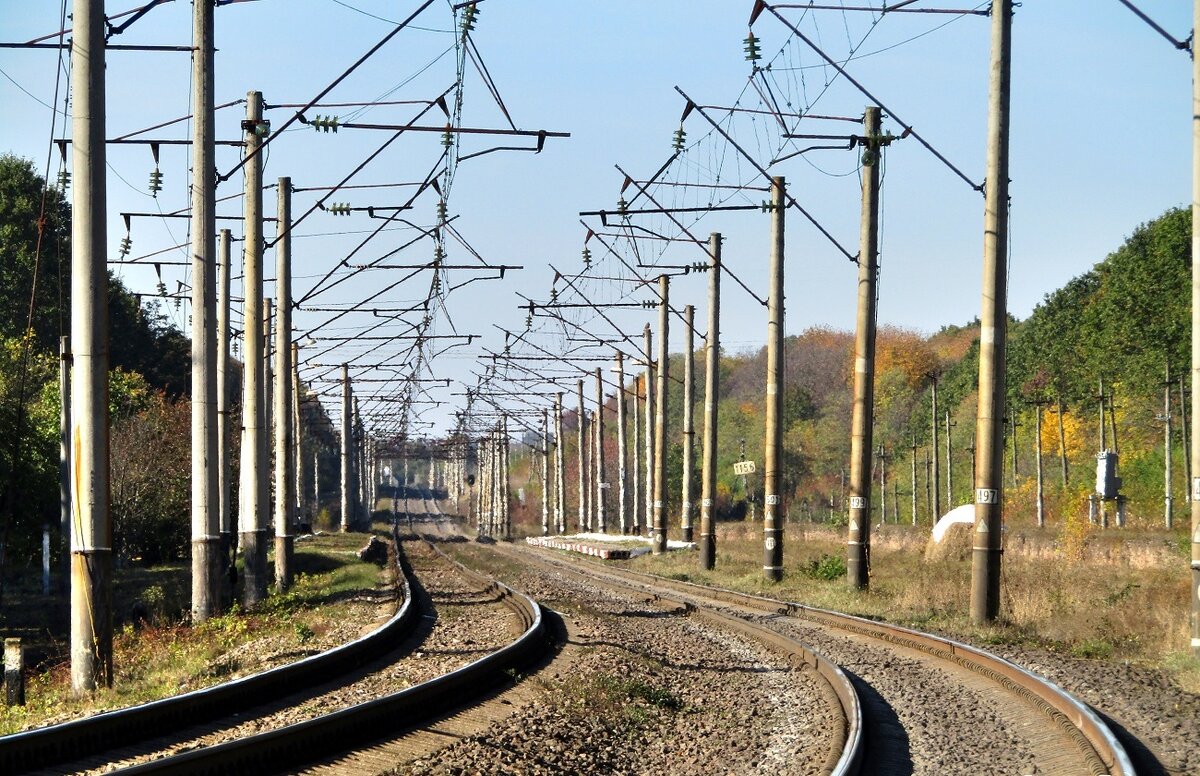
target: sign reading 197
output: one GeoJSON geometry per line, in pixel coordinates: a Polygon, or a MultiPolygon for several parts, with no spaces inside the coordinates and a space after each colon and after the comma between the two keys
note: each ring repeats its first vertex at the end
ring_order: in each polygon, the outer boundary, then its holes
{"type": "Polygon", "coordinates": [[[738,475],[755,474],[755,461],[747,461],[735,462],[733,466],[734,474],[738,475]]]}

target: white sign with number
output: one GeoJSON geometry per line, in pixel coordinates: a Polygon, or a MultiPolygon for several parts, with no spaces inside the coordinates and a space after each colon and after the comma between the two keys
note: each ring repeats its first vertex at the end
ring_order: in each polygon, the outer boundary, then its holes
{"type": "Polygon", "coordinates": [[[740,462],[735,462],[733,466],[735,475],[746,475],[755,473],[755,461],[742,461],[740,462]]]}

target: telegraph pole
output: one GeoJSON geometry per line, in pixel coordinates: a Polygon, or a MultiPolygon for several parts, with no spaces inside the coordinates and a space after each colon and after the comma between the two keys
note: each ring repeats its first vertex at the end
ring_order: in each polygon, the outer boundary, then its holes
{"type": "Polygon", "coordinates": [[[947,409],[944,414],[945,429],[946,441],[945,439],[946,455],[946,501],[947,511],[955,507],[953,493],[953,458],[952,429],[956,424],[951,421],[950,413],[947,409]]]}
{"type": "Polygon", "coordinates": [[[220,276],[217,316],[217,428],[218,506],[221,539],[220,550],[221,555],[220,566],[223,603],[232,602],[232,579],[228,572],[234,566],[231,554],[233,543],[233,521],[230,500],[230,472],[229,447],[231,442],[230,425],[230,392],[228,379],[230,360],[230,333],[231,237],[229,229],[221,229],[219,235],[219,248],[220,276]]]}
{"type": "Polygon", "coordinates": [[[881,153],[879,143],[881,120],[879,107],[867,106],[864,116],[864,132],[868,145],[863,154],[862,198],[854,373],[854,401],[852,413],[850,474],[850,500],[848,523],[847,579],[851,587],[865,591],[869,586],[870,538],[871,454],[873,441],[874,366],[875,362],[878,223],[879,157],[881,153]]]}
{"type": "Polygon", "coordinates": [[[244,313],[244,347],[243,354],[245,395],[243,410],[244,443],[241,452],[241,485],[244,510],[240,523],[241,540],[245,561],[244,603],[249,608],[266,597],[266,536],[269,506],[269,461],[267,439],[264,373],[266,351],[264,339],[262,239],[262,220],[261,141],[263,100],[260,92],[252,91],[247,94],[247,117],[245,121],[245,151],[250,160],[245,166],[244,313]]]}
{"type": "Polygon", "coordinates": [[[654,454],[655,446],[654,423],[654,382],[653,375],[654,361],[652,345],[652,334],[650,324],[646,323],[643,332],[646,368],[645,375],[645,424],[644,429],[645,443],[644,524],[642,528],[649,534],[653,527],[653,504],[655,489],[655,459],[654,454]]]}
{"type": "Polygon", "coordinates": [[[297,531],[305,513],[304,505],[303,438],[301,427],[299,363],[297,342],[293,341],[289,332],[288,339],[291,343],[291,369],[290,373],[291,391],[291,410],[293,441],[289,463],[294,473],[293,493],[295,497],[292,518],[292,530],[297,531]]]}
{"type": "Polygon", "coordinates": [[[542,480],[543,484],[542,503],[542,535],[549,535],[549,504],[551,493],[549,473],[549,429],[548,410],[543,409],[542,416],[541,436],[542,446],[541,454],[542,460],[542,480]]]}
{"type": "Polygon", "coordinates": [[[112,683],[112,612],[111,608],[112,526],[109,495],[107,271],[106,267],[105,24],[103,0],[74,0],[71,57],[73,78],[73,167],[75,174],[72,227],[71,316],[71,343],[73,350],[72,406],[71,419],[74,469],[71,608],[71,675],[73,692],[78,695],[112,683]]]}
{"type": "Polygon", "coordinates": [[[583,394],[583,382],[581,378],[577,383],[577,432],[578,446],[577,451],[578,473],[578,530],[584,533],[587,529],[587,491],[585,461],[586,438],[585,433],[585,414],[583,394]]]}
{"type": "Polygon", "coordinates": [[[340,529],[342,533],[351,531],[351,512],[352,508],[351,483],[351,457],[352,417],[351,386],[347,364],[342,364],[342,393],[340,479],[341,488],[340,499],[340,529]]]}
{"type": "Polygon", "coordinates": [[[601,367],[596,367],[595,372],[597,409],[594,427],[595,441],[595,467],[596,473],[595,496],[595,529],[602,533],[607,533],[606,500],[606,490],[608,486],[606,479],[605,462],[603,446],[603,432],[604,426],[603,419],[604,401],[602,371],[601,367]]]}
{"type": "MultiPolygon", "coordinates": [[[[1192,360],[1191,365],[1193,390],[1192,395],[1190,438],[1190,458],[1187,462],[1190,488],[1191,543],[1191,589],[1190,646],[1193,656],[1200,656],[1200,480],[1190,468],[1191,461],[1200,461],[1200,392],[1195,388],[1200,385],[1200,229],[1192,229],[1192,360]]],[[[1200,58],[1197,54],[1195,38],[1193,41],[1193,114],[1193,150],[1192,213],[1194,223],[1200,223],[1200,58]]],[[[1200,0],[1194,0],[1194,29],[1200,29],[1200,0]]]]}
{"type": "Polygon", "coordinates": [[[619,534],[624,535],[628,532],[627,475],[626,404],[623,362],[623,353],[618,350],[615,355],[615,367],[616,381],[618,388],[616,394],[618,462],[618,516],[619,534]]]}
{"type": "Polygon", "coordinates": [[[1045,526],[1042,446],[1042,419],[1044,402],[1035,402],[1035,426],[1036,444],[1035,448],[1036,468],[1036,517],[1037,525],[1040,529],[1045,526]]]}
{"type": "Polygon", "coordinates": [[[783,531],[778,517],[779,505],[780,455],[782,447],[782,433],[781,424],[783,387],[784,277],[784,254],[785,180],[781,175],[772,179],[770,279],[768,302],[765,451],[764,460],[764,574],[769,581],[781,581],[783,573],[783,531]]]}
{"type": "Polygon", "coordinates": [[[564,444],[562,415],[563,417],[563,392],[557,392],[555,399],[555,528],[558,535],[566,532],[565,479],[564,444]]]}
{"type": "Polygon", "coordinates": [[[275,372],[274,400],[275,443],[275,585],[278,592],[286,590],[292,583],[293,525],[293,512],[296,494],[296,471],[293,403],[294,387],[292,383],[294,364],[292,360],[291,323],[291,177],[280,177],[277,184],[278,230],[276,249],[275,372]]]}
{"type": "Polygon", "coordinates": [[[220,523],[218,485],[217,390],[216,323],[215,188],[214,81],[214,2],[194,2],[193,7],[193,154],[191,196],[192,309],[191,322],[191,471],[192,621],[198,624],[220,611],[220,523]]]}
{"type": "Polygon", "coordinates": [[[718,418],[717,397],[719,386],[718,364],[720,343],[719,332],[719,296],[721,265],[721,234],[712,232],[709,239],[710,260],[708,294],[708,322],[705,349],[705,404],[700,518],[701,522],[700,565],[705,571],[715,567],[716,540],[714,526],[714,502],[716,490],[716,430],[718,418]]]}
{"type": "Polygon", "coordinates": [[[911,447],[911,509],[912,525],[916,526],[918,522],[917,505],[918,500],[917,495],[917,446],[915,437],[913,437],[911,447]]]}
{"type": "Polygon", "coordinates": [[[1172,442],[1171,383],[1169,364],[1166,369],[1164,384],[1164,411],[1162,419],[1164,426],[1164,520],[1166,529],[1171,530],[1173,526],[1172,454],[1172,442]]]}
{"type": "Polygon", "coordinates": [[[683,408],[682,459],[682,487],[681,516],[682,540],[690,544],[693,540],[692,511],[692,500],[694,492],[693,479],[693,453],[694,431],[693,411],[694,401],[694,305],[688,305],[684,307],[685,329],[683,408]]]}
{"type": "Polygon", "coordinates": [[[668,382],[669,277],[664,274],[659,276],[659,354],[655,424],[655,471],[653,495],[653,524],[652,553],[657,554],[665,553],[667,546],[667,532],[665,507],[666,455],[666,434],[668,394],[668,382]]]}
{"type": "Polygon", "coordinates": [[[975,526],[973,534],[970,614],[973,622],[980,624],[994,621],[999,614],[1003,516],[1002,501],[1003,434],[1007,305],[1006,293],[1009,184],[1008,148],[1011,50],[1012,0],[996,0],[992,7],[992,59],[989,92],[988,152],[985,208],[983,288],[981,310],[980,356],[975,481],[975,526]]]}

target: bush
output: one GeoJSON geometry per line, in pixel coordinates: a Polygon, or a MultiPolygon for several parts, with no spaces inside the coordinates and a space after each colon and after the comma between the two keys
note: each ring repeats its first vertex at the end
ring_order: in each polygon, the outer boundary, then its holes
{"type": "Polygon", "coordinates": [[[811,560],[800,570],[805,576],[815,579],[830,581],[846,576],[847,570],[845,560],[841,556],[822,554],[820,558],[811,560]]]}

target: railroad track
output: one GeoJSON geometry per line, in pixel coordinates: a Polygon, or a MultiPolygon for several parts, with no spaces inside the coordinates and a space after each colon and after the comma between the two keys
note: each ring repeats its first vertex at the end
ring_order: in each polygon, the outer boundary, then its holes
{"type": "MultiPolygon", "coordinates": [[[[1117,737],[1089,707],[1039,676],[988,652],[950,640],[884,623],[791,603],[604,566],[595,561],[570,559],[544,551],[497,546],[498,551],[521,562],[586,579],[591,584],[612,584],[642,591],[646,595],[683,604],[704,617],[720,614],[722,627],[728,627],[730,619],[754,623],[759,629],[796,643],[816,643],[825,655],[838,660],[836,641],[846,641],[872,649],[872,662],[921,671],[961,685],[988,703],[997,725],[1018,731],[1038,773],[1131,776],[1136,771],[1117,737]]],[[[914,757],[907,752],[910,732],[902,729],[903,708],[890,709],[886,691],[877,692],[863,676],[871,674],[856,663],[852,683],[856,701],[842,700],[843,708],[859,707],[863,715],[862,729],[845,737],[843,754],[830,772],[835,773],[912,773],[914,757]]],[[[950,738],[962,746],[974,746],[989,731],[960,729],[950,738]]],[[[997,761],[991,773],[1032,772],[1006,769],[1008,764],[997,761]]],[[[940,768],[924,766],[933,772],[959,772],[952,763],[940,768]]],[[[956,710],[947,708],[941,715],[953,717],[956,710]]]]}
{"type": "MultiPolygon", "coordinates": [[[[430,617],[428,601],[421,601],[421,586],[395,540],[403,581],[404,601],[396,615],[372,633],[346,645],[276,669],[168,699],[0,738],[0,773],[70,773],[160,751],[154,740],[187,741],[193,729],[206,733],[244,721],[254,710],[359,671],[363,664],[392,653],[397,660],[421,644],[414,638],[423,615],[430,617]],[[197,722],[209,721],[197,730],[197,722]]],[[[456,670],[376,699],[273,730],[156,759],[122,770],[126,773],[268,773],[290,771],[375,740],[397,738],[400,733],[484,697],[511,681],[511,674],[545,657],[553,643],[540,606],[533,600],[446,557],[461,573],[496,596],[497,601],[519,619],[519,637],[456,670]]]]}

